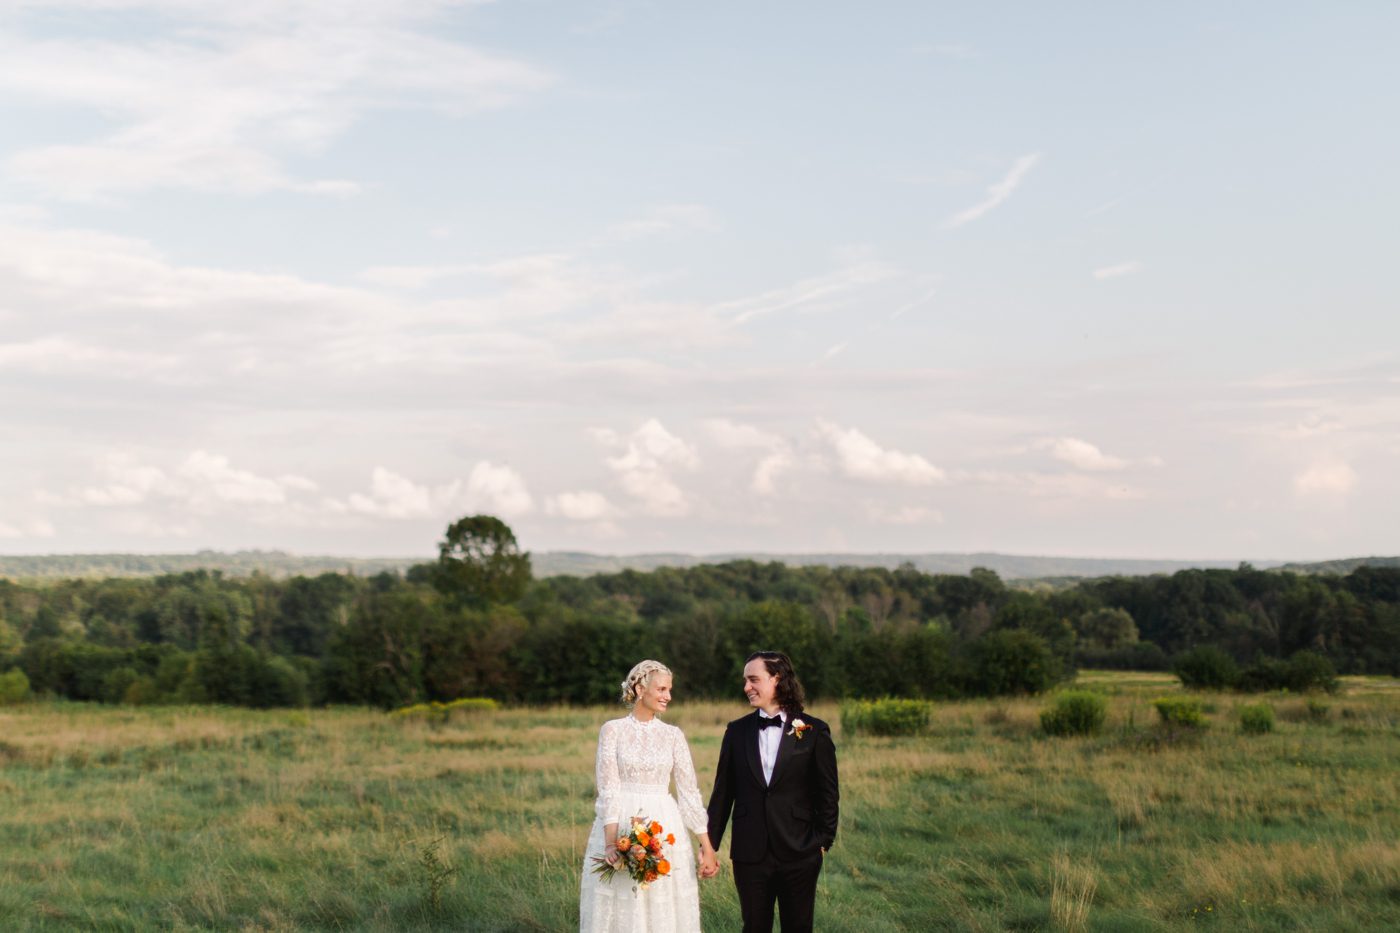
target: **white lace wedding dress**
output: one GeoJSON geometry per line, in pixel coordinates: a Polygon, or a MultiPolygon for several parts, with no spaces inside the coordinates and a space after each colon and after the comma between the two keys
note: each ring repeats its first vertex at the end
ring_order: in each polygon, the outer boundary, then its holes
{"type": "Polygon", "coordinates": [[[654,718],[643,723],[630,716],[605,723],[600,730],[596,768],[596,817],[585,848],[580,897],[580,931],[587,933],[695,933],[701,931],[695,849],[686,830],[698,835],[707,831],[707,819],[687,742],[680,729],[654,718]],[[604,855],[604,825],[617,822],[619,835],[629,831],[633,815],[663,824],[663,835],[674,834],[676,843],[662,848],[671,866],[670,874],[637,891],[624,871],[607,882],[595,875],[593,857],[604,855]],[[676,797],[668,791],[674,779],[676,797]]]}

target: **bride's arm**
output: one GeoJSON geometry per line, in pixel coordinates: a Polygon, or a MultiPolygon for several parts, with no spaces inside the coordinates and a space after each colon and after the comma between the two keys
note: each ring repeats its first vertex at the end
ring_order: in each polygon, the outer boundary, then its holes
{"type": "Polygon", "coordinates": [[[708,816],[700,794],[692,757],[682,730],[675,728],[673,743],[673,777],[677,793],[677,799],[685,826],[695,834],[700,845],[702,862],[708,863],[716,854],[708,834],[708,816]]]}
{"type": "Polygon", "coordinates": [[[617,758],[617,739],[615,730],[610,722],[604,724],[600,730],[595,767],[595,779],[597,790],[595,805],[596,816],[604,823],[603,831],[605,846],[605,856],[612,862],[616,856],[616,843],[619,818],[617,811],[617,795],[620,783],[617,758]]]}

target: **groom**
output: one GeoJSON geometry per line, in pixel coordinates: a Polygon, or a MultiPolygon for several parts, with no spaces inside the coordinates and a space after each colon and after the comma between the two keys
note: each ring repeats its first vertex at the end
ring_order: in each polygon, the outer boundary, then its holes
{"type": "MultiPolygon", "coordinates": [[[[748,658],[744,667],[743,690],[755,712],[730,723],[724,736],[708,813],[708,832],[717,850],[733,809],[731,855],[745,933],[770,933],[776,900],[784,933],[812,930],[816,887],[824,856],[833,843],[837,830],[839,790],[835,748],[826,722],[802,715],[805,696],[788,657],[780,652],[758,651],[748,658]]],[[[718,870],[717,861],[701,871],[707,878],[718,870]]]]}

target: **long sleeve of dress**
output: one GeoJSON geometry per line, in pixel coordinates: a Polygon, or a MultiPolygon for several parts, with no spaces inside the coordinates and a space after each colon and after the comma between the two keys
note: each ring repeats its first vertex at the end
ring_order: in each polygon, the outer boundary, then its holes
{"type": "Polygon", "coordinates": [[[678,727],[674,732],[672,753],[673,767],[673,779],[675,784],[677,799],[684,823],[689,830],[697,835],[708,832],[708,816],[698,788],[697,779],[692,757],[684,734],[678,727]]]}
{"type": "Polygon", "coordinates": [[[617,741],[617,731],[612,722],[602,725],[599,736],[595,769],[595,778],[597,790],[595,808],[596,816],[606,824],[619,822],[618,805],[618,793],[621,783],[618,766],[617,741]]]}

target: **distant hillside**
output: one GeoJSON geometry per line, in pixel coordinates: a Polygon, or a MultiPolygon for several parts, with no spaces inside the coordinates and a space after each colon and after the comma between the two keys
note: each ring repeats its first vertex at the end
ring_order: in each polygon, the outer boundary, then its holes
{"type": "Polygon", "coordinates": [[[1400,557],[1364,557],[1305,563],[1285,563],[1274,569],[1307,574],[1330,574],[1345,575],[1362,566],[1390,568],[1400,567],[1400,557]]]}
{"type": "MultiPolygon", "coordinates": [[[[684,567],[738,560],[773,561],[792,566],[843,566],[896,568],[906,563],[925,573],[964,574],[977,567],[992,569],[1007,580],[1120,575],[1141,576],[1193,568],[1235,568],[1239,561],[1181,561],[1048,557],[1009,555],[987,552],[975,553],[873,554],[839,553],[800,554],[782,553],[726,553],[703,555],[664,553],[629,555],[599,555],[580,552],[546,552],[532,556],[536,574],[542,576],[565,574],[582,575],[631,569],[645,571],[664,566],[684,567]]],[[[1276,561],[1255,564],[1261,567],[1276,566],[1276,561]]]]}
{"type": "MultiPolygon", "coordinates": [[[[793,566],[817,565],[896,568],[907,563],[927,573],[965,574],[975,567],[991,568],[1005,580],[1041,580],[1118,575],[1133,576],[1170,573],[1189,568],[1234,568],[1238,561],[1179,561],[1044,557],[984,553],[866,554],[844,553],[806,554],[760,553],[603,555],[580,552],[542,552],[531,555],[536,576],[573,575],[580,576],[632,569],[645,572],[660,567],[684,567],[738,560],[774,561],[793,566]]],[[[363,558],[294,555],[279,551],[200,552],[196,553],[147,555],[119,554],[0,556],[0,577],[23,579],[138,577],[207,569],[238,577],[260,572],[276,578],[334,572],[369,576],[383,571],[398,572],[433,557],[363,558]]],[[[1286,566],[1299,572],[1347,572],[1356,560],[1286,566]]],[[[1363,562],[1395,566],[1398,558],[1372,558],[1363,562]]],[[[1260,568],[1277,567],[1279,562],[1257,562],[1260,568]]]]}
{"type": "Polygon", "coordinates": [[[368,576],[384,571],[398,571],[433,558],[352,558],[292,555],[282,551],[257,551],[219,552],[206,550],[190,554],[101,554],[0,556],[0,578],[26,579],[143,577],[205,569],[221,571],[228,576],[242,577],[261,572],[277,578],[334,572],[368,576]]]}

